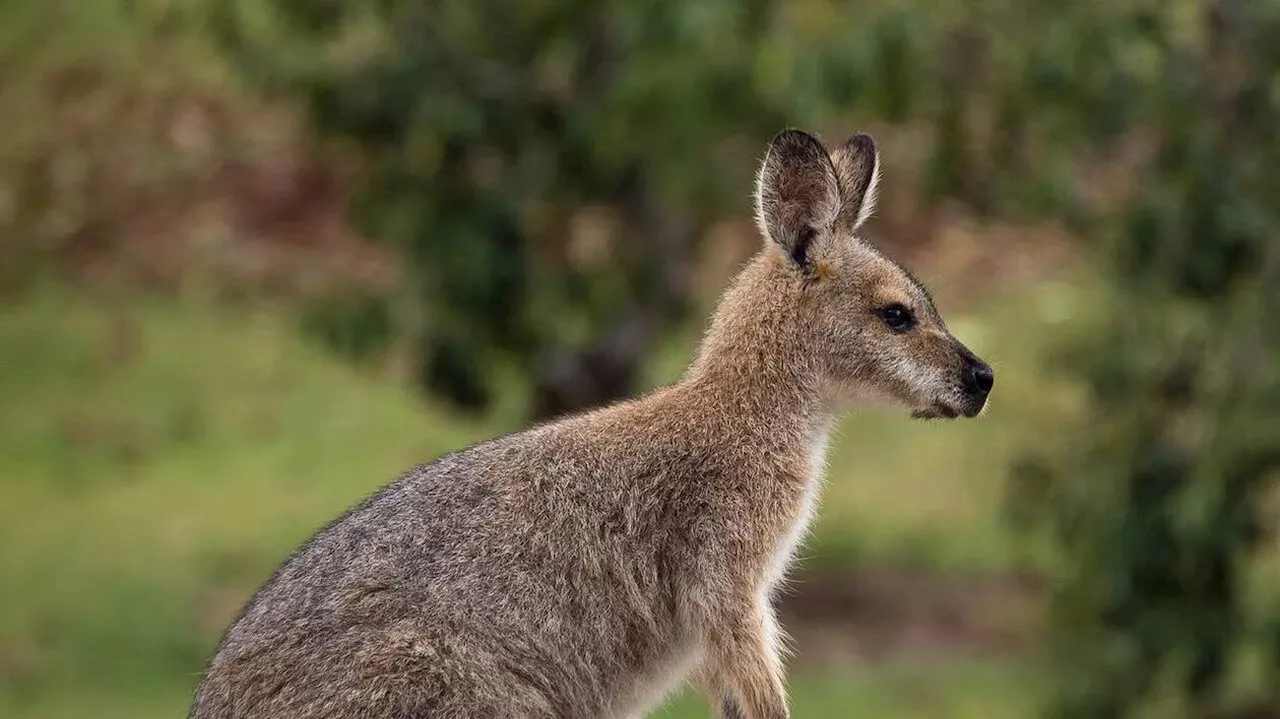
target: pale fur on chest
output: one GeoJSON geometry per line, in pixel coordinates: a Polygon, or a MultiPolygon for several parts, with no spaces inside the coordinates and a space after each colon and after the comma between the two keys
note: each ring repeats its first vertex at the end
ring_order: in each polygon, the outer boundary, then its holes
{"type": "Polygon", "coordinates": [[[641,674],[617,704],[618,708],[609,715],[610,719],[637,719],[646,715],[646,712],[659,705],[684,681],[694,667],[701,661],[702,655],[701,647],[692,641],[688,640],[680,643],[671,655],[656,663],[651,671],[641,674]]]}
{"type": "Polygon", "coordinates": [[[797,508],[785,533],[776,547],[770,564],[764,576],[764,582],[761,591],[766,597],[784,577],[794,558],[795,553],[807,534],[809,527],[816,512],[819,497],[823,483],[829,434],[829,427],[824,426],[815,435],[811,442],[808,461],[808,476],[797,508]]]}

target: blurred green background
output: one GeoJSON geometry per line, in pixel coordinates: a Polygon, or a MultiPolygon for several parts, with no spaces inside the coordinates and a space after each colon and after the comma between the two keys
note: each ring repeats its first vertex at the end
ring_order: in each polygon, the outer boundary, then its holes
{"type": "MultiPolygon", "coordinates": [[[[295,545],[350,504],[414,464],[538,419],[593,406],[676,378],[720,289],[760,242],[749,217],[752,173],[774,131],[800,125],[836,143],[858,128],[879,139],[887,179],[868,237],[921,274],[958,337],[995,366],[1001,381],[982,420],[945,425],[871,413],[849,416],[834,444],[823,510],[782,610],[796,648],[791,680],[795,716],[1280,718],[1280,364],[1280,4],[1272,0],[794,0],[471,0],[7,0],[0,13],[0,716],[22,718],[182,716],[204,661],[240,605],[295,545]]],[[[705,716],[696,697],[678,696],[659,716],[705,716]]]]}

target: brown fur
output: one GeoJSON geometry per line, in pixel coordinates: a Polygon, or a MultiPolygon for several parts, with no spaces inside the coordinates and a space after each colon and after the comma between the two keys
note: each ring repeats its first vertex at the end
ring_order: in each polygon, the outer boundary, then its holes
{"type": "Polygon", "coordinates": [[[787,717],[780,633],[770,601],[814,507],[827,428],[848,399],[886,400],[922,416],[974,415],[985,403],[987,389],[973,390],[974,367],[985,367],[951,337],[919,283],[852,234],[869,213],[879,164],[870,138],[859,135],[830,156],[812,137],[792,130],[776,137],[761,170],[757,208],[767,244],[727,291],[692,366],[681,380],[646,397],[503,437],[445,457],[407,474],[324,529],[293,555],[257,593],[225,636],[200,683],[190,715],[194,719],[374,719],[516,717],[637,717],[660,701],[664,692],[691,674],[725,716],[766,719],[787,717]],[[880,311],[894,302],[914,311],[918,326],[904,333],[888,329],[880,311]]]}

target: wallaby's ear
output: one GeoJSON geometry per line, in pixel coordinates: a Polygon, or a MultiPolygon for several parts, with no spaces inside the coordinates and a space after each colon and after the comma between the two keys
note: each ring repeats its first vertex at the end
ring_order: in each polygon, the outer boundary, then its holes
{"type": "Polygon", "coordinates": [[[766,238],[779,244],[801,268],[808,269],[813,241],[818,235],[830,229],[840,209],[840,195],[834,166],[824,147],[816,138],[799,130],[787,129],[774,136],[758,175],[756,193],[757,220],[766,238]]]}
{"type": "Polygon", "coordinates": [[[858,133],[832,152],[831,160],[835,168],[840,193],[840,209],[836,222],[837,227],[851,232],[864,224],[874,211],[880,174],[879,156],[875,142],[870,135],[858,133]]]}

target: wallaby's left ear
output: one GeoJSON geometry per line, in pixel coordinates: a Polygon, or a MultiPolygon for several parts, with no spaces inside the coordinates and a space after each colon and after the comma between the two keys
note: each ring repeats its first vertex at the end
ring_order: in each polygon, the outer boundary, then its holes
{"type": "Polygon", "coordinates": [[[874,139],[868,134],[858,133],[831,153],[831,159],[835,169],[840,196],[840,210],[835,223],[837,227],[852,231],[864,224],[874,211],[880,174],[880,165],[878,152],[874,139]]]}

